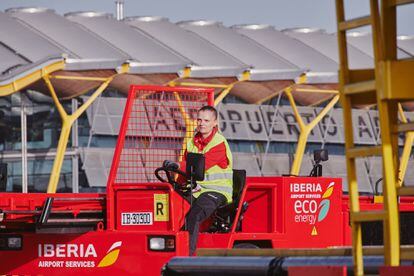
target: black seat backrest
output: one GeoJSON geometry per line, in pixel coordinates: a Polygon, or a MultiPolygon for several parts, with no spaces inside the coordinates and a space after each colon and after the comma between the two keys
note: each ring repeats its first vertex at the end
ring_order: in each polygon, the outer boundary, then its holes
{"type": "MultiPolygon", "coordinates": [[[[216,212],[214,213],[214,217],[213,224],[210,231],[213,232],[229,232],[232,224],[236,215],[237,210],[246,181],[246,170],[233,170],[233,197],[232,195],[233,202],[229,204],[224,205],[218,208],[216,212]]],[[[241,224],[239,220],[238,225],[241,224]]]]}
{"type": "Polygon", "coordinates": [[[234,202],[238,203],[246,182],[246,170],[237,170],[233,169],[233,202],[234,202]]]}

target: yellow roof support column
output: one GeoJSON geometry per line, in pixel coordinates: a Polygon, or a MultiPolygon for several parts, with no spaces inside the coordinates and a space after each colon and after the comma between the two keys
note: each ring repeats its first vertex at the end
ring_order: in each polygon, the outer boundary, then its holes
{"type": "MultiPolygon", "coordinates": [[[[307,76],[304,74],[302,74],[298,79],[296,82],[281,89],[269,95],[262,99],[261,99],[254,103],[259,105],[262,104],[266,101],[267,101],[284,92],[285,90],[294,88],[297,85],[305,83],[307,80],[307,76]]],[[[327,93],[324,89],[323,92],[327,93]]],[[[299,91],[299,89],[296,89],[296,91],[299,91]]],[[[310,92],[312,92],[311,90],[310,92]]]]}
{"type": "Polygon", "coordinates": [[[172,86],[176,86],[177,82],[181,79],[183,79],[188,78],[191,74],[191,68],[189,67],[187,67],[183,69],[183,73],[182,76],[176,78],[166,83],[165,85],[172,86]]]}
{"type": "MultiPolygon", "coordinates": [[[[167,85],[173,87],[178,85],[183,86],[203,87],[210,88],[221,88],[223,89],[215,100],[214,102],[214,106],[218,105],[228,94],[231,90],[237,83],[249,80],[250,76],[250,72],[248,71],[243,72],[240,79],[228,85],[222,84],[199,83],[197,82],[182,82],[178,80],[185,79],[191,77],[191,68],[187,67],[189,68],[185,68],[183,75],[181,77],[168,82],[167,85]]],[[[192,137],[195,125],[195,121],[190,119],[188,115],[182,106],[181,100],[178,94],[175,94],[180,107],[180,112],[184,118],[187,131],[186,137],[183,141],[183,145],[182,149],[185,150],[187,143],[188,137],[192,137]]]]}
{"type": "Polygon", "coordinates": [[[178,86],[176,85],[185,86],[201,87],[212,88],[221,88],[223,89],[215,100],[214,102],[214,106],[218,105],[229,93],[234,86],[235,85],[240,82],[247,81],[250,79],[250,72],[248,71],[243,72],[239,80],[227,85],[225,84],[216,84],[193,82],[182,82],[178,80],[182,79],[189,78],[191,74],[191,70],[190,68],[186,68],[182,77],[173,80],[167,83],[168,86],[178,86]]]}
{"type": "Polygon", "coordinates": [[[180,112],[182,116],[184,119],[186,130],[186,134],[183,140],[182,149],[183,153],[180,155],[180,159],[179,161],[181,162],[184,155],[188,141],[194,134],[194,130],[196,125],[196,121],[191,119],[189,115],[185,110],[185,108],[179,95],[177,92],[174,92],[174,95],[177,100],[179,107],[180,112]]]}
{"type": "MultiPolygon", "coordinates": [[[[178,93],[174,93],[174,95],[179,105],[180,112],[184,119],[186,130],[186,134],[183,140],[182,146],[181,148],[183,152],[182,153],[179,158],[179,162],[181,162],[183,157],[184,152],[186,149],[187,144],[189,137],[192,137],[194,130],[193,130],[195,123],[188,115],[185,109],[181,99],[178,93]]],[[[177,85],[179,80],[182,79],[188,78],[191,74],[191,69],[190,67],[186,67],[183,71],[183,75],[182,76],[170,81],[165,85],[172,87],[173,87],[177,85]]]]}
{"type": "Polygon", "coordinates": [[[249,71],[245,71],[244,73],[243,71],[241,78],[235,82],[232,83],[227,86],[214,101],[214,106],[216,106],[229,94],[231,90],[234,86],[235,85],[240,82],[247,81],[250,79],[250,73],[249,71]]]}
{"type": "Polygon", "coordinates": [[[4,85],[0,85],[0,97],[7,96],[24,88],[40,79],[46,75],[50,74],[50,73],[64,69],[64,60],[58,61],[42,68],[32,72],[18,79],[14,79],[9,83],[4,85]]]}
{"type": "Polygon", "coordinates": [[[300,133],[294,159],[290,173],[293,175],[297,175],[299,174],[305,150],[308,137],[311,131],[334,106],[339,100],[339,95],[335,95],[328,104],[322,110],[316,117],[316,118],[306,125],[303,121],[300,115],[293,97],[292,93],[292,88],[290,87],[285,90],[285,91],[293,110],[296,119],[299,125],[300,133]]]}
{"type": "Polygon", "coordinates": [[[183,86],[204,87],[209,88],[221,88],[223,89],[220,93],[218,97],[215,99],[214,106],[218,105],[229,93],[231,90],[237,83],[249,80],[250,74],[250,73],[246,71],[242,74],[242,78],[232,83],[227,85],[223,84],[197,83],[199,82],[179,82],[176,80],[174,80],[168,83],[169,86],[174,86],[178,85],[183,86]]]}
{"type": "MultiPolygon", "coordinates": [[[[50,80],[50,76],[46,74],[43,78],[50,92],[54,102],[57,108],[62,120],[62,127],[57,149],[56,150],[56,155],[50,177],[48,186],[47,193],[56,193],[57,188],[59,180],[61,170],[67,145],[69,139],[71,128],[75,120],[77,120],[81,115],[94,101],[105,89],[109,84],[112,80],[115,75],[110,77],[106,79],[87,101],[71,115],[68,115],[64,109],[57,96],[54,88],[50,80]]],[[[64,78],[62,75],[58,78],[64,78]]],[[[69,79],[78,79],[73,77],[69,79]]]]}
{"type": "Polygon", "coordinates": [[[222,88],[224,89],[228,87],[230,85],[220,84],[200,83],[198,82],[179,82],[173,81],[174,83],[169,82],[169,86],[177,86],[175,85],[184,86],[196,87],[205,88],[222,88]]]}

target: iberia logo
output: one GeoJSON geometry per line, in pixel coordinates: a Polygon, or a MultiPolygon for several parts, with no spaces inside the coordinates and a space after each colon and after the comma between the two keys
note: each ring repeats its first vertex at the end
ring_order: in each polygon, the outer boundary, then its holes
{"type": "Polygon", "coordinates": [[[98,266],[99,267],[105,267],[113,265],[117,260],[120,252],[120,248],[122,244],[122,241],[118,241],[114,243],[113,244],[109,249],[106,254],[99,263],[98,266]]]}
{"type": "Polygon", "coordinates": [[[328,214],[329,213],[330,205],[330,198],[333,192],[334,188],[334,182],[331,182],[324,193],[322,197],[323,200],[319,203],[318,209],[319,209],[317,222],[320,222],[324,220],[328,214]]]}
{"type": "MultiPolygon", "coordinates": [[[[318,211],[317,220],[315,223],[315,226],[316,222],[320,222],[324,220],[327,216],[329,212],[331,202],[330,198],[333,193],[334,187],[335,182],[331,182],[322,196],[322,199],[318,206],[318,211]]],[[[316,225],[315,227],[314,225],[311,235],[317,235],[316,225]]]]}
{"type": "Polygon", "coordinates": [[[117,261],[122,243],[121,240],[113,243],[96,267],[96,262],[98,255],[95,247],[93,243],[69,243],[63,244],[52,243],[38,244],[37,248],[39,261],[38,262],[38,267],[57,268],[70,268],[74,267],[78,268],[107,267],[112,265],[117,261]]]}

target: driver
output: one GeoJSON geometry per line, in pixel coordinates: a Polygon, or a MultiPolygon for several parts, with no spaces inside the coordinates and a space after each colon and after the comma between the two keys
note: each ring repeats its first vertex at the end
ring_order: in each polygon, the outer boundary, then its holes
{"type": "Polygon", "coordinates": [[[195,253],[198,236],[199,228],[202,222],[208,218],[217,208],[226,204],[231,203],[233,186],[232,155],[226,139],[218,130],[218,112],[213,106],[204,106],[197,111],[197,126],[196,133],[192,139],[187,143],[187,148],[182,162],[178,163],[166,160],[162,166],[173,169],[186,168],[186,158],[187,152],[198,153],[204,154],[205,158],[205,172],[204,181],[197,181],[197,187],[193,191],[194,202],[186,216],[186,223],[190,236],[190,256],[195,253]]]}

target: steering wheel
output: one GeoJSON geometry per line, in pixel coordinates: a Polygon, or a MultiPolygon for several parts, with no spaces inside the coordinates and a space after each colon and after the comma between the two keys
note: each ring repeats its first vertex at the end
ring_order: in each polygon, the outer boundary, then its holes
{"type": "Polygon", "coordinates": [[[187,181],[184,183],[178,183],[174,178],[173,173],[183,176],[186,181],[187,179],[186,173],[180,170],[173,169],[165,167],[161,167],[156,169],[154,173],[157,179],[165,183],[170,183],[173,187],[175,189],[181,190],[183,193],[188,192],[190,188],[194,189],[196,187],[196,183],[193,183],[190,187],[187,185],[187,181]],[[167,179],[163,178],[160,174],[160,172],[164,172],[167,178],[167,179]]]}

